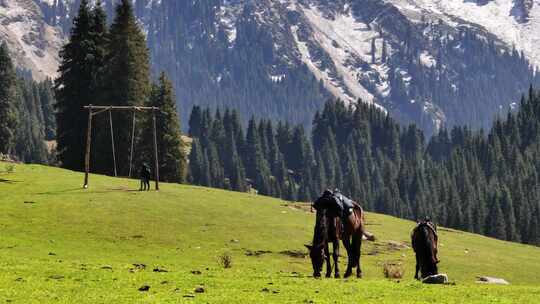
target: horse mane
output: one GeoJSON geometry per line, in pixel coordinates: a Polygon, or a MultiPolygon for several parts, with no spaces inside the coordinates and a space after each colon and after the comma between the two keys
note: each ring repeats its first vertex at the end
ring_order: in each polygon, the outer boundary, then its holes
{"type": "Polygon", "coordinates": [[[327,242],[328,236],[328,220],[327,211],[326,209],[322,209],[317,211],[316,224],[315,224],[313,241],[312,244],[314,247],[318,246],[323,245],[327,242]]]}

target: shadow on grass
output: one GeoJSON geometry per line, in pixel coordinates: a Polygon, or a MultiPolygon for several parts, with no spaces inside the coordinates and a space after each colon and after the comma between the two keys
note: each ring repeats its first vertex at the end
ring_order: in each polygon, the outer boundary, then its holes
{"type": "Polygon", "coordinates": [[[15,183],[20,182],[18,181],[11,180],[0,178],[0,183],[14,184],[15,183]]]}
{"type": "MultiPolygon", "coordinates": [[[[76,188],[66,189],[55,191],[51,191],[35,193],[38,195],[45,195],[62,194],[69,193],[81,190],[84,190],[80,187],[76,188]]],[[[80,193],[85,193],[83,192],[82,192],[80,193]]]]}
{"type": "Polygon", "coordinates": [[[134,192],[132,193],[141,192],[147,192],[145,191],[140,191],[137,189],[132,189],[114,188],[102,190],[86,190],[81,187],[77,187],[79,188],[66,189],[55,191],[51,191],[35,193],[38,195],[47,195],[64,194],[68,194],[76,192],[78,192],[78,194],[102,194],[120,192],[134,192]]]}

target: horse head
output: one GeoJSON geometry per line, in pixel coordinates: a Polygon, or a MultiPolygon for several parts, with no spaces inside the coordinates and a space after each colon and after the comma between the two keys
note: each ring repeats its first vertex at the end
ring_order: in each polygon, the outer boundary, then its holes
{"type": "Polygon", "coordinates": [[[314,231],[314,235],[312,245],[304,245],[308,248],[310,257],[312,262],[313,269],[313,273],[314,277],[320,277],[324,262],[326,257],[325,250],[328,238],[328,225],[327,210],[323,208],[318,210],[317,211],[316,218],[316,222],[314,231]]]}
{"type": "Polygon", "coordinates": [[[313,270],[313,275],[316,279],[317,278],[321,277],[321,274],[324,262],[326,257],[325,252],[324,244],[319,244],[314,246],[310,245],[305,245],[305,246],[309,251],[309,255],[311,259],[313,270]]]}

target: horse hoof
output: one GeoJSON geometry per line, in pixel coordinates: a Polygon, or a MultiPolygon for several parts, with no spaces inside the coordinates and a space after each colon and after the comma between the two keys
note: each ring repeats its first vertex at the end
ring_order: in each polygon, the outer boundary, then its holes
{"type": "Polygon", "coordinates": [[[338,273],[336,273],[334,277],[334,278],[339,279],[340,278],[340,274],[338,273]]]}
{"type": "Polygon", "coordinates": [[[327,278],[331,278],[331,274],[326,274],[325,277],[327,278]]]}
{"type": "Polygon", "coordinates": [[[352,273],[347,273],[349,272],[345,273],[344,278],[346,278],[350,277],[352,273]]]}
{"type": "Polygon", "coordinates": [[[359,273],[358,275],[357,273],[357,278],[360,278],[361,279],[363,275],[361,274],[363,273],[359,273]]]}

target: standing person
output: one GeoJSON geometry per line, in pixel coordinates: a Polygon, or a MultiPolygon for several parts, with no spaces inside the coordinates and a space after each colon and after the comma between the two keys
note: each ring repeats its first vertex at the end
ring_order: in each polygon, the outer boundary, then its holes
{"type": "Polygon", "coordinates": [[[141,186],[139,191],[149,191],[150,187],[150,182],[149,184],[151,174],[150,170],[147,164],[145,163],[144,162],[141,166],[140,173],[141,182],[141,186]]]}

